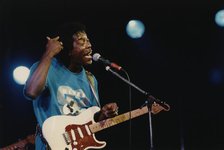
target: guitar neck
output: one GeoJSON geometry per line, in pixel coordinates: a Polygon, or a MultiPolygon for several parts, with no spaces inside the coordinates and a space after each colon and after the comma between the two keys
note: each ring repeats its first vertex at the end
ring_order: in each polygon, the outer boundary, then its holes
{"type": "Polygon", "coordinates": [[[144,106],[144,107],[128,112],[117,116],[113,118],[111,118],[95,123],[91,125],[89,125],[89,127],[92,133],[95,133],[102,130],[118,124],[123,122],[140,116],[147,113],[148,111],[148,110],[147,106],[144,106]]]}

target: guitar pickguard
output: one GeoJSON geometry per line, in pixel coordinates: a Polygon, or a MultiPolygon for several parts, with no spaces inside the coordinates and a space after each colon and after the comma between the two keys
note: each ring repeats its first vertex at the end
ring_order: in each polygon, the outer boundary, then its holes
{"type": "Polygon", "coordinates": [[[97,142],[95,137],[93,133],[92,134],[88,127],[91,123],[92,125],[92,121],[91,121],[87,123],[82,125],[78,125],[74,124],[66,126],[65,130],[66,132],[69,136],[70,142],[72,149],[83,150],[87,148],[95,148],[104,147],[105,144],[103,143],[97,142]]]}

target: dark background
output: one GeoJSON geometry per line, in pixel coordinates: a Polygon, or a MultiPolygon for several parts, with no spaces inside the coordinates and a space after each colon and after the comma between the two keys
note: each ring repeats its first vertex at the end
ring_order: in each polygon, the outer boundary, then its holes
{"type": "MultiPolygon", "coordinates": [[[[30,66],[41,57],[45,49],[46,37],[58,25],[70,21],[80,21],[85,24],[92,44],[93,50],[121,65],[127,70],[132,82],[147,92],[169,104],[172,109],[168,112],[163,112],[152,116],[153,138],[156,150],[223,150],[224,146],[223,125],[224,127],[223,115],[224,83],[223,79],[224,75],[224,29],[216,25],[214,21],[215,13],[219,10],[224,8],[224,1],[220,0],[213,1],[195,0],[174,1],[176,0],[164,1],[159,0],[155,1],[105,1],[47,0],[30,0],[22,1],[0,0],[0,25],[1,85],[0,114],[1,118],[0,129],[0,147],[6,146],[25,138],[30,134],[34,134],[36,122],[32,108],[32,102],[25,99],[22,94],[23,86],[17,84],[13,81],[12,74],[14,68],[20,65],[30,66]],[[135,40],[128,37],[125,30],[126,24],[131,19],[140,19],[145,25],[145,33],[143,37],[135,40]]],[[[105,70],[102,64],[94,63],[89,69],[98,78],[100,95],[102,104],[114,101],[118,103],[120,114],[129,111],[129,86],[105,70]]],[[[107,141],[107,149],[129,149],[130,129],[130,122],[126,122],[97,133],[98,139],[107,141]]],[[[133,150],[149,150],[150,145],[148,115],[144,115],[131,121],[131,146],[133,150]]],[[[132,109],[140,107],[147,99],[139,92],[132,88],[132,109]]]]}

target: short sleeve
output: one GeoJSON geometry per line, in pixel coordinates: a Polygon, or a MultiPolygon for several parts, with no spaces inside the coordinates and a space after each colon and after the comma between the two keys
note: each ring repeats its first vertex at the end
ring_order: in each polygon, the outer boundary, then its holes
{"type": "MultiPolygon", "coordinates": [[[[40,62],[37,62],[33,64],[30,68],[30,72],[27,80],[30,78],[36,69],[39,63],[40,62]]],[[[26,87],[26,82],[23,89],[23,94],[25,98],[29,100],[34,100],[32,98],[27,95],[26,95],[25,91],[26,87]]],[[[47,79],[45,83],[44,89],[46,89],[47,85],[47,79]]]]}

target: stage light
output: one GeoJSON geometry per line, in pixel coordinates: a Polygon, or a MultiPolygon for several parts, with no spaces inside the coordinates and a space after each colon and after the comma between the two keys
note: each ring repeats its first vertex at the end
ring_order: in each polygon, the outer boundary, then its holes
{"type": "Polygon", "coordinates": [[[220,10],[216,13],[215,18],[215,20],[216,24],[220,26],[220,27],[224,27],[224,10],[220,10]]]}
{"type": "Polygon", "coordinates": [[[144,33],[145,29],[145,27],[143,23],[139,20],[130,20],[127,25],[126,27],[126,31],[129,37],[134,38],[134,39],[141,38],[144,33]]]}
{"type": "Polygon", "coordinates": [[[21,85],[25,84],[26,81],[29,75],[30,71],[27,67],[23,66],[21,66],[17,67],[15,70],[14,68],[13,74],[13,78],[16,83],[21,85]]]}

